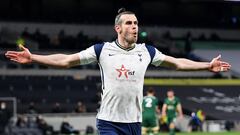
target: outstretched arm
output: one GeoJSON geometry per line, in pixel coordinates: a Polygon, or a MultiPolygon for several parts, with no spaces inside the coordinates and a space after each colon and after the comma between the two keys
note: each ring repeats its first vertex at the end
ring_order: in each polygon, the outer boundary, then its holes
{"type": "Polygon", "coordinates": [[[80,63],[80,59],[77,53],[68,55],[64,54],[43,55],[32,54],[28,49],[22,46],[20,46],[20,49],[24,50],[22,51],[7,51],[5,55],[5,56],[11,60],[19,63],[24,64],[35,62],[41,64],[49,66],[51,66],[59,68],[68,68],[77,65],[81,64],[80,63]]]}
{"type": "Polygon", "coordinates": [[[167,67],[174,68],[178,70],[187,70],[185,71],[194,70],[208,70],[214,72],[226,71],[230,70],[231,65],[228,63],[220,60],[221,56],[222,55],[216,56],[218,57],[213,58],[211,62],[198,62],[183,58],[175,58],[170,56],[166,56],[164,60],[161,65],[167,67]]]}

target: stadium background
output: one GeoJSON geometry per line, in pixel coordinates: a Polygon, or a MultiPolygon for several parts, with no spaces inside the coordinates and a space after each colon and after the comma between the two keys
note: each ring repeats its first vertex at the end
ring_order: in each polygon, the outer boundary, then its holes
{"type": "Polygon", "coordinates": [[[101,82],[97,64],[87,65],[65,70],[55,69],[34,64],[28,65],[20,65],[9,61],[4,57],[4,53],[8,50],[17,50],[16,43],[25,43],[28,48],[35,53],[43,54],[47,54],[59,52],[68,53],[73,53],[78,52],[95,43],[114,40],[116,36],[113,29],[114,18],[119,8],[124,7],[135,12],[138,17],[140,26],[139,41],[153,44],[164,53],[176,57],[183,57],[199,61],[204,61],[209,60],[221,53],[224,60],[230,62],[232,66],[232,71],[225,73],[220,73],[216,74],[204,71],[190,72],[178,72],[163,68],[150,67],[146,74],[144,89],[145,90],[149,87],[154,87],[157,92],[157,96],[162,104],[168,89],[172,88],[181,100],[184,110],[185,118],[179,126],[180,130],[186,131],[186,126],[190,118],[192,112],[199,108],[203,109],[207,117],[205,122],[204,129],[205,132],[218,132],[215,134],[239,134],[240,128],[239,120],[240,108],[240,83],[239,79],[240,75],[239,63],[240,49],[240,2],[217,0],[178,0],[174,1],[162,0],[118,0],[114,1],[106,0],[70,0],[66,1],[62,0],[5,0],[0,2],[0,51],[1,55],[0,62],[0,101],[6,103],[7,109],[1,108],[0,114],[1,122],[1,132],[18,135],[22,134],[37,135],[43,134],[36,126],[36,117],[43,118],[48,124],[46,134],[59,134],[62,121],[68,121],[75,129],[80,130],[80,134],[87,132],[95,131],[95,117],[99,104],[101,82]],[[21,119],[24,125],[23,127],[16,126],[17,120],[21,119]],[[226,125],[230,123],[230,132],[227,133],[226,125]],[[79,111],[74,111],[78,103],[79,111]],[[55,132],[51,132],[51,126],[55,132]],[[10,117],[10,121],[5,119],[10,117]]]}

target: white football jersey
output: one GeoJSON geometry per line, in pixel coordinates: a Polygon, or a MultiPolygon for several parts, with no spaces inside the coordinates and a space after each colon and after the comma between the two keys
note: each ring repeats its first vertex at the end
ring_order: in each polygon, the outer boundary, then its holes
{"type": "Polygon", "coordinates": [[[136,44],[131,48],[127,50],[122,48],[117,41],[112,42],[105,42],[103,46],[101,51],[96,52],[96,45],[84,50],[79,53],[80,61],[81,65],[86,64],[98,61],[101,73],[102,85],[101,105],[96,118],[103,120],[115,122],[129,123],[136,122],[142,122],[142,106],[143,92],[144,76],[147,68],[150,63],[156,66],[159,66],[166,56],[155,48],[152,47],[154,51],[153,60],[145,44],[136,44]]]}

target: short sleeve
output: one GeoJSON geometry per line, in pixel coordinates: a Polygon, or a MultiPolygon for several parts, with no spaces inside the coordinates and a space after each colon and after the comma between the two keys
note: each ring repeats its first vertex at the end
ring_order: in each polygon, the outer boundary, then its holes
{"type": "Polygon", "coordinates": [[[179,104],[181,104],[180,99],[176,97],[177,106],[179,104]]]}
{"type": "Polygon", "coordinates": [[[89,63],[96,62],[97,61],[96,54],[94,48],[94,46],[92,46],[88,48],[87,49],[82,51],[78,53],[79,55],[80,61],[80,65],[91,64],[89,63]]]}
{"type": "Polygon", "coordinates": [[[164,100],[164,104],[167,104],[167,100],[168,101],[166,97],[164,100]]]}
{"type": "Polygon", "coordinates": [[[159,102],[157,98],[156,99],[156,106],[160,105],[159,104],[159,102]]]}
{"type": "Polygon", "coordinates": [[[151,64],[156,65],[154,66],[159,66],[164,60],[166,56],[161,52],[157,49],[155,47],[156,54],[155,52],[155,56],[154,56],[151,64]]]}

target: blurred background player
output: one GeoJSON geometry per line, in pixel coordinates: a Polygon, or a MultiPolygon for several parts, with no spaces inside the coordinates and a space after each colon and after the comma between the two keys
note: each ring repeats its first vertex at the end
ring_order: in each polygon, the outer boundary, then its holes
{"type": "Polygon", "coordinates": [[[147,91],[147,93],[145,97],[143,99],[143,103],[142,105],[143,109],[143,113],[142,130],[142,134],[145,135],[149,132],[151,131],[155,134],[157,134],[159,130],[158,118],[158,114],[160,114],[160,110],[158,106],[158,100],[155,96],[155,92],[153,88],[151,86],[147,91]]]}
{"type": "Polygon", "coordinates": [[[188,124],[188,131],[191,132],[196,131],[200,132],[198,131],[203,131],[202,126],[205,120],[205,116],[206,118],[205,114],[202,109],[197,109],[196,112],[192,112],[191,114],[191,118],[188,124]]]}
{"type": "Polygon", "coordinates": [[[167,93],[167,97],[164,101],[164,103],[162,109],[162,118],[167,117],[167,123],[169,127],[170,132],[168,133],[171,135],[175,135],[175,124],[177,116],[178,115],[182,120],[183,116],[183,113],[181,104],[179,98],[175,97],[174,92],[172,89],[169,89],[167,93]]]}

